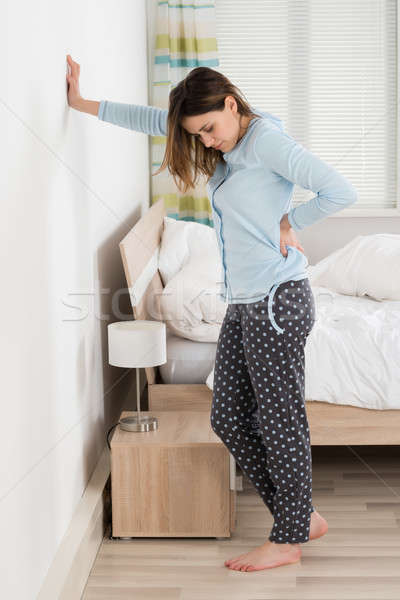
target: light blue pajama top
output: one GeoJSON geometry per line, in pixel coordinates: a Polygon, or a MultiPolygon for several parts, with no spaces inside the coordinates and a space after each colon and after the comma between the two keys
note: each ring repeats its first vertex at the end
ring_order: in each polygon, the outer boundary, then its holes
{"type": "MultiPolygon", "coordinates": [[[[350,182],[336,170],[297,142],[285,131],[280,118],[251,106],[252,111],[262,116],[251,120],[245,133],[231,151],[222,153],[226,164],[220,161],[207,184],[214,224],[222,261],[222,266],[219,296],[227,303],[254,303],[268,295],[268,313],[272,324],[278,333],[285,331],[275,321],[272,311],[274,295],[277,287],[283,282],[307,278],[306,268],[309,263],[304,253],[293,246],[287,246],[287,257],[283,256],[280,249],[280,222],[284,214],[288,212],[288,220],[293,229],[297,231],[315,223],[355,202],[357,198],[357,191],[350,182]],[[302,205],[291,208],[294,184],[313,191],[316,195],[302,205]]],[[[168,110],[151,106],[119,103],[101,100],[97,118],[116,125],[154,136],[167,136],[167,120],[168,110]]]]}

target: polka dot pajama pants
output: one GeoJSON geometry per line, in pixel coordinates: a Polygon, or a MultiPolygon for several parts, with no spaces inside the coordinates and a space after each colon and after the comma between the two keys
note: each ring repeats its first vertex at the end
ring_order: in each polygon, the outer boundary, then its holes
{"type": "Polygon", "coordinates": [[[251,482],[274,517],[274,523],[268,539],[276,543],[303,543],[308,541],[312,507],[312,461],[308,423],[304,400],[305,344],[315,322],[315,304],[309,278],[296,281],[291,280],[280,284],[274,291],[272,307],[272,321],[268,313],[268,295],[260,301],[251,303],[229,304],[221,328],[217,344],[214,372],[213,396],[211,412],[211,426],[229,450],[243,472],[251,482]],[[273,320],[278,324],[278,330],[274,325],[273,320]]]}

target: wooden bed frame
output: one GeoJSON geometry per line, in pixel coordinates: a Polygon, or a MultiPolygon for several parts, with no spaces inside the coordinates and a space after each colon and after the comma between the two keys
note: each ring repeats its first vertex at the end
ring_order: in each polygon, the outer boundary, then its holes
{"type": "MultiPolygon", "coordinates": [[[[125,273],[130,295],[134,318],[148,320],[161,320],[159,305],[159,298],[163,290],[163,285],[158,269],[158,256],[163,230],[163,222],[166,212],[163,199],[159,199],[141,218],[119,244],[125,273]]],[[[400,410],[378,410],[306,400],[306,407],[312,445],[400,445],[400,410]]],[[[205,384],[163,384],[158,368],[145,368],[148,385],[148,410],[205,410],[210,412],[213,392],[205,384]]]]}

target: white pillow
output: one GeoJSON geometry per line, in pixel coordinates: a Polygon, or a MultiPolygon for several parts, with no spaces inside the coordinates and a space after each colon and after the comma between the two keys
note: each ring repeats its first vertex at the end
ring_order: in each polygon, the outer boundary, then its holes
{"type": "Polygon", "coordinates": [[[187,262],[190,259],[202,258],[206,264],[208,260],[212,263],[218,265],[220,271],[222,266],[215,229],[214,228],[197,222],[180,220],[164,216],[163,230],[158,261],[158,268],[164,287],[170,281],[187,262]]]}
{"type": "Polygon", "coordinates": [[[367,295],[377,300],[400,300],[400,234],[373,234],[364,236],[360,235],[316,264],[309,272],[310,283],[314,286],[323,286],[342,294],[357,296],[367,295]]]}
{"type": "Polygon", "coordinates": [[[218,269],[215,262],[211,263],[200,257],[190,258],[188,263],[174,276],[164,288],[160,298],[161,320],[166,323],[167,329],[178,336],[196,341],[207,342],[217,342],[221,325],[226,312],[227,304],[219,297],[217,280],[218,276],[218,269]]]}

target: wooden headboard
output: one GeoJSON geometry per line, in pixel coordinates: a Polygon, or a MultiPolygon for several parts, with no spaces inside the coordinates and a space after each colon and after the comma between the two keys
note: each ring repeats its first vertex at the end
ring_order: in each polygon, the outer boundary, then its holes
{"type": "MultiPolygon", "coordinates": [[[[160,303],[160,297],[163,291],[163,284],[158,269],[158,258],[163,229],[163,223],[166,213],[164,199],[162,198],[154,204],[150,208],[128,233],[119,244],[126,279],[128,286],[133,313],[135,319],[152,320],[161,320],[160,303]]],[[[145,367],[148,385],[156,383],[156,367],[145,367]]]]}

